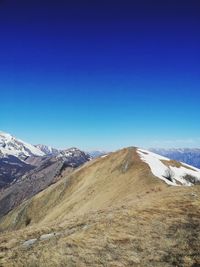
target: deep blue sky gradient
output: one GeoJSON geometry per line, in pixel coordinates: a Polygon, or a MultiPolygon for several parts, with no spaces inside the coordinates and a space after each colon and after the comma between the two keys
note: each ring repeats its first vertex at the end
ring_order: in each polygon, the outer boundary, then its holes
{"type": "Polygon", "coordinates": [[[0,0],[0,129],[11,133],[32,143],[43,143],[59,147],[77,146],[83,149],[116,149],[121,147],[133,145],[149,147],[153,146],[170,147],[200,147],[200,15],[200,1],[129,1],[125,0],[89,1],[28,1],[0,0]]]}

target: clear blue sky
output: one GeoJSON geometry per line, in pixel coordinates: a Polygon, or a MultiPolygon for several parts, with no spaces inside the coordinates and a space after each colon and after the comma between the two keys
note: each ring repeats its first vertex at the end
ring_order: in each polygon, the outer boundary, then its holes
{"type": "Polygon", "coordinates": [[[85,149],[103,149],[110,150],[132,145],[147,147],[200,147],[200,15],[200,1],[117,1],[108,0],[96,1],[42,1],[34,0],[24,1],[0,0],[0,129],[32,143],[42,143],[61,148],[75,146],[85,149]]]}

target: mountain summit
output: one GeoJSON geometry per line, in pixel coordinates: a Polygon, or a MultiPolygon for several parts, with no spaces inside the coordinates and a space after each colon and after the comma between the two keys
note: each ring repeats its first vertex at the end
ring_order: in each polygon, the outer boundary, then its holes
{"type": "Polygon", "coordinates": [[[21,140],[16,138],[10,134],[9,133],[5,133],[1,131],[0,134],[0,157],[14,156],[22,160],[26,159],[27,157],[34,156],[44,156],[45,154],[38,148],[21,140]]]}

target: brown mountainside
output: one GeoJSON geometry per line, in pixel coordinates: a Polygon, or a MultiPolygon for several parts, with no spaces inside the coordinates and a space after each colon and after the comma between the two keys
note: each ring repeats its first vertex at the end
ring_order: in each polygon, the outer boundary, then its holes
{"type": "Polygon", "coordinates": [[[0,237],[0,266],[105,266],[199,266],[200,262],[200,223],[200,189],[198,185],[190,187],[176,186],[170,186],[152,174],[149,165],[142,161],[135,148],[127,148],[108,155],[108,156],[91,161],[40,193],[23,203],[1,219],[0,226],[2,233],[0,237]]]}

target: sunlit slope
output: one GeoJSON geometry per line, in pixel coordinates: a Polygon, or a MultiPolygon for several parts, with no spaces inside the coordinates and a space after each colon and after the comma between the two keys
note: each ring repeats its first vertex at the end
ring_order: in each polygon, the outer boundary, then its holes
{"type": "Polygon", "coordinates": [[[1,229],[8,229],[0,234],[0,267],[33,267],[55,267],[66,266],[99,267],[103,266],[114,267],[134,266],[141,267],[169,267],[173,266],[196,267],[200,265],[200,186],[181,186],[182,177],[188,173],[197,175],[197,182],[199,171],[175,161],[171,161],[146,151],[133,148],[127,148],[90,162],[27,201],[11,212],[1,220],[1,229]],[[165,176],[165,172],[170,167],[175,172],[170,177],[165,176]]]}
{"type": "Polygon", "coordinates": [[[116,205],[124,201],[136,199],[141,196],[141,194],[149,190],[159,190],[168,186],[165,183],[153,175],[149,166],[145,162],[141,160],[136,148],[128,148],[110,154],[105,157],[97,159],[88,163],[71,175],[58,182],[21,205],[16,209],[12,211],[2,219],[0,225],[1,229],[8,228],[16,228],[37,222],[45,223],[55,220],[67,218],[86,213],[92,210],[97,210],[116,205]]]}

